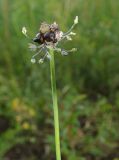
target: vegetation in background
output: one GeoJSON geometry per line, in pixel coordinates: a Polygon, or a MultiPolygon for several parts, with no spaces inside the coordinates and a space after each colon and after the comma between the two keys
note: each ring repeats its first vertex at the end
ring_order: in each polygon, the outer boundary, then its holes
{"type": "Polygon", "coordinates": [[[63,57],[59,54],[56,54],[56,64],[57,84],[58,88],[61,128],[61,136],[62,160],[119,160],[119,125],[119,67],[118,63],[119,57],[119,20],[118,22],[119,16],[118,12],[119,8],[119,0],[87,0],[89,1],[77,0],[72,1],[70,0],[49,0],[34,0],[19,1],[13,0],[0,0],[0,47],[1,51],[0,62],[0,160],[43,160],[48,159],[55,160],[55,146],[53,145],[54,137],[52,104],[50,88],[49,65],[47,62],[42,65],[30,64],[31,54],[26,47],[27,40],[23,36],[21,32],[22,26],[26,26],[32,38],[37,33],[37,29],[42,21],[45,20],[49,23],[55,21],[59,23],[65,32],[72,23],[72,20],[75,15],[79,15],[79,23],[76,29],[77,37],[71,42],[61,44],[69,48],[74,47],[78,48],[77,53],[70,54],[67,58],[63,57]]]}

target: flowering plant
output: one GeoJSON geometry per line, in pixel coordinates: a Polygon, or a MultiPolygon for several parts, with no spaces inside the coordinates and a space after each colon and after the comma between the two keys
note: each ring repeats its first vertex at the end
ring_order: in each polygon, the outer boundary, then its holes
{"type": "MultiPolygon", "coordinates": [[[[37,62],[36,61],[35,57],[41,53],[42,51],[44,54],[44,56],[38,60],[39,63],[43,63],[46,57],[51,60],[50,61],[51,80],[52,92],[53,105],[54,113],[54,121],[55,135],[56,153],[56,160],[61,160],[60,143],[59,124],[58,106],[57,99],[56,81],[55,74],[55,66],[54,55],[54,51],[61,52],[62,55],[68,55],[68,53],[75,51],[77,50],[74,48],[70,50],[67,50],[60,48],[57,47],[60,42],[65,39],[70,40],[72,40],[71,36],[74,35],[76,35],[76,33],[72,32],[72,30],[78,22],[78,16],[76,16],[73,24],[69,30],[68,32],[64,33],[61,31],[60,30],[58,25],[55,21],[54,23],[50,25],[45,22],[41,23],[41,25],[39,31],[33,39],[33,41],[34,43],[30,43],[29,45],[29,49],[36,52],[37,53],[32,56],[31,61],[33,63],[37,62]],[[35,43],[39,44],[38,45],[34,44],[35,43]]],[[[27,37],[28,37],[26,28],[24,26],[22,29],[22,33],[27,37]]]]}

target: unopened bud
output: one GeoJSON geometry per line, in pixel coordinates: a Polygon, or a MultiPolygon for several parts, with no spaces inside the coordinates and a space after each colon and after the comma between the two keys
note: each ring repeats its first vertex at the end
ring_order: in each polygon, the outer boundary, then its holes
{"type": "Polygon", "coordinates": [[[35,57],[34,59],[33,57],[31,60],[31,63],[35,63],[36,61],[35,57]]]}
{"type": "Polygon", "coordinates": [[[74,24],[78,24],[78,16],[76,16],[74,20],[74,24]]]}
{"type": "Polygon", "coordinates": [[[73,52],[77,51],[77,48],[72,48],[71,52],[73,52]]]}
{"type": "Polygon", "coordinates": [[[70,35],[76,35],[76,33],[72,32],[70,32],[70,35]]]}
{"type": "Polygon", "coordinates": [[[23,27],[22,29],[22,33],[27,37],[27,32],[26,27],[23,27]]]}
{"type": "Polygon", "coordinates": [[[70,36],[66,36],[67,40],[72,41],[72,38],[70,36]]]}
{"type": "Polygon", "coordinates": [[[39,64],[42,64],[44,61],[42,58],[39,60],[39,64]]]}

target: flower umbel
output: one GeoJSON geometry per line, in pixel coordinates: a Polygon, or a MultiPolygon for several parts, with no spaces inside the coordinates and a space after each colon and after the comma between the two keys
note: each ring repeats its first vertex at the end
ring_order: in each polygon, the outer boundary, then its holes
{"type": "MultiPolygon", "coordinates": [[[[68,32],[64,33],[59,29],[59,25],[55,22],[53,24],[49,24],[45,22],[41,23],[39,30],[39,31],[33,39],[33,43],[30,43],[29,44],[29,48],[32,52],[33,51],[37,53],[32,56],[31,61],[33,63],[37,62],[36,61],[35,57],[41,53],[45,54],[38,60],[38,63],[43,63],[45,58],[46,58],[50,59],[51,57],[49,51],[50,48],[58,52],[61,52],[62,55],[67,55],[71,52],[73,52],[77,50],[75,49],[68,50],[62,49],[57,47],[60,42],[65,39],[72,41],[70,40],[72,40],[71,36],[76,35],[76,33],[72,32],[73,29],[78,22],[78,16],[76,16],[74,20],[74,22],[72,26],[71,27],[68,32]],[[36,44],[34,44],[35,41],[36,44]]],[[[24,26],[22,29],[22,33],[27,37],[28,37],[26,28],[24,26]]]]}

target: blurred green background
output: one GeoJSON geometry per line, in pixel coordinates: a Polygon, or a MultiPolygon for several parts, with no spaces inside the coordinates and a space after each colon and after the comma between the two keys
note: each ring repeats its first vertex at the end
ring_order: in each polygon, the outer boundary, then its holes
{"type": "Polygon", "coordinates": [[[43,65],[31,64],[30,60],[33,54],[28,48],[28,40],[22,35],[21,30],[25,25],[32,39],[37,32],[40,24],[43,21],[50,23],[55,21],[59,24],[62,31],[67,31],[72,24],[75,16],[79,15],[79,23],[74,30],[77,34],[72,41],[62,43],[62,47],[68,49],[76,47],[78,51],[67,56],[62,56],[56,53],[56,73],[59,102],[60,122],[61,142],[62,160],[119,160],[119,0],[45,0],[0,0],[0,160],[55,160],[54,132],[53,123],[53,113],[51,93],[49,63],[47,60],[43,65]]]}

